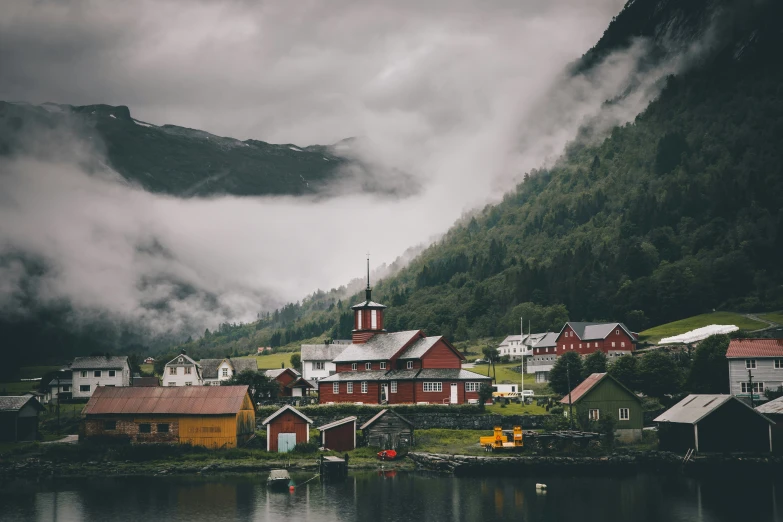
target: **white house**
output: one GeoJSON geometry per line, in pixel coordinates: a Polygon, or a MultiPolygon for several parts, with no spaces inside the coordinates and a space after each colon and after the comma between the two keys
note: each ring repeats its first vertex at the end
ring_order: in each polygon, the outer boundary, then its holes
{"type": "Polygon", "coordinates": [[[336,366],[333,361],[338,356],[348,347],[352,344],[350,340],[336,340],[328,344],[301,344],[302,378],[316,385],[318,380],[327,377],[336,373],[336,366]]]}
{"type": "Polygon", "coordinates": [[[55,402],[60,399],[66,400],[71,398],[72,396],[73,383],[70,374],[66,377],[56,378],[49,382],[44,402],[47,403],[54,401],[55,402]]]}
{"type": "Polygon", "coordinates": [[[729,383],[731,395],[742,398],[749,398],[752,391],[754,401],[767,401],[764,392],[769,389],[774,390],[783,385],[783,339],[731,339],[726,355],[729,367],[729,383]]]}
{"type": "Polygon", "coordinates": [[[247,370],[258,371],[256,358],[225,358],[223,359],[201,359],[199,363],[201,370],[203,385],[220,385],[221,381],[226,381],[230,379],[236,374],[242,373],[247,370]]]}
{"type": "Polygon", "coordinates": [[[130,386],[131,374],[127,356],[89,356],[89,357],[76,357],[70,367],[72,371],[72,397],[75,399],[91,397],[97,386],[130,386]]]}
{"type": "Polygon", "coordinates": [[[554,352],[559,334],[554,332],[548,332],[536,343],[532,346],[535,348],[544,348],[548,351],[542,354],[534,355],[529,359],[526,368],[526,373],[531,374],[535,374],[535,382],[547,382],[549,373],[554,365],[556,360],[556,356],[554,352]],[[551,349],[552,353],[547,352],[551,349]]]}
{"type": "Polygon", "coordinates": [[[534,334],[514,335],[507,336],[498,346],[498,350],[501,357],[507,355],[512,359],[519,359],[525,357],[532,356],[532,347],[547,335],[547,333],[538,333],[534,334]]]}
{"type": "Polygon", "coordinates": [[[184,353],[181,353],[165,365],[162,380],[162,386],[198,386],[203,385],[203,380],[201,374],[201,368],[199,364],[184,353]]]}

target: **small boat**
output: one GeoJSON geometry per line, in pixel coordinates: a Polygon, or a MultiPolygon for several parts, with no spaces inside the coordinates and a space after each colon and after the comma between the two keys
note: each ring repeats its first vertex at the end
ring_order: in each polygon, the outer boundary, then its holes
{"type": "Polygon", "coordinates": [[[408,452],[407,448],[402,448],[399,452],[393,449],[385,450],[377,453],[377,458],[382,461],[389,461],[401,459],[405,457],[408,452]]]}
{"type": "Polygon", "coordinates": [[[272,489],[281,490],[287,490],[289,487],[289,485],[293,485],[290,475],[288,471],[284,469],[276,469],[271,471],[267,479],[267,486],[272,489]]]}

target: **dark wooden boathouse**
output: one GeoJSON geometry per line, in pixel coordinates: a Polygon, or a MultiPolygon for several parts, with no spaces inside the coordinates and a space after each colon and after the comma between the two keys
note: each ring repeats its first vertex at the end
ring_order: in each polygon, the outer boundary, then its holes
{"type": "Polygon", "coordinates": [[[414,427],[413,423],[390,409],[383,409],[360,427],[368,446],[384,449],[397,449],[414,445],[414,427]]]}

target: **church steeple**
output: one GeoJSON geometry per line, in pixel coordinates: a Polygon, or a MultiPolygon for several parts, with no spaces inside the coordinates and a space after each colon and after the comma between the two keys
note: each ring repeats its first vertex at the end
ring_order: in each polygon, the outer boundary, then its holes
{"type": "Polygon", "coordinates": [[[383,310],[387,307],[372,301],[371,296],[372,289],[370,285],[369,258],[368,253],[367,264],[367,286],[365,290],[367,300],[352,307],[354,311],[354,328],[352,332],[352,341],[355,345],[364,343],[377,333],[386,332],[383,328],[383,310]]]}

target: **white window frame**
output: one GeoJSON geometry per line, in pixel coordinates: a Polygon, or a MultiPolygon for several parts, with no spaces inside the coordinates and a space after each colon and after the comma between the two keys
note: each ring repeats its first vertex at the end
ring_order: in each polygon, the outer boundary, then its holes
{"type": "Polygon", "coordinates": [[[185,386],[192,386],[193,382],[192,384],[192,381],[186,381],[185,384],[185,386]]]}
{"type": "Polygon", "coordinates": [[[756,367],[756,359],[746,359],[745,361],[746,369],[755,369],[756,367]]]}
{"type": "Polygon", "coordinates": [[[311,364],[313,364],[313,369],[316,370],[324,370],[324,365],[325,365],[324,361],[315,361],[311,364]]]}
{"type": "Polygon", "coordinates": [[[612,348],[615,348],[616,344],[614,341],[611,343],[612,348]]]}
{"type": "Polygon", "coordinates": [[[381,370],[385,370],[386,368],[386,362],[380,362],[380,368],[381,370]]]}
{"type": "Polygon", "coordinates": [[[361,384],[361,393],[364,394],[368,393],[368,385],[367,381],[362,381],[361,384]]]}
{"type": "Polygon", "coordinates": [[[87,384],[89,385],[80,385],[80,392],[90,392],[91,390],[91,385],[87,384]]]}
{"type": "Polygon", "coordinates": [[[228,377],[228,368],[224,368],[226,367],[222,368],[222,377],[228,377]]]}
{"type": "Polygon", "coordinates": [[[620,344],[621,347],[625,347],[625,343],[623,340],[620,344]]]}
{"type": "MultiPolygon", "coordinates": [[[[759,394],[764,393],[765,387],[763,382],[753,382],[753,394],[759,394]]],[[[748,382],[741,382],[741,393],[748,393],[748,382]]]]}
{"type": "Polygon", "coordinates": [[[397,381],[391,381],[390,389],[390,393],[397,393],[397,381]]]}
{"type": "Polygon", "coordinates": [[[333,385],[333,391],[332,389],[333,394],[339,394],[339,382],[334,382],[333,385]]]}
{"type": "Polygon", "coordinates": [[[465,392],[478,392],[480,388],[481,383],[479,382],[466,382],[465,385],[465,392]]]}
{"type": "Polygon", "coordinates": [[[108,372],[108,376],[111,377],[115,377],[116,375],[116,371],[114,370],[109,370],[108,372]]]}
{"type": "Polygon", "coordinates": [[[184,374],[186,375],[188,375],[192,374],[192,367],[185,367],[184,370],[184,374]]]}
{"type": "Polygon", "coordinates": [[[589,409],[588,412],[588,417],[590,421],[599,421],[600,419],[600,410],[598,409],[589,409]]]}
{"type": "Polygon", "coordinates": [[[406,365],[406,369],[413,369],[413,361],[407,361],[406,365]]]}
{"type": "Polygon", "coordinates": [[[377,310],[371,310],[371,329],[377,329],[377,310]]]}
{"type": "Polygon", "coordinates": [[[423,392],[442,392],[442,382],[423,382],[423,392]]]}
{"type": "Polygon", "coordinates": [[[173,366],[169,367],[169,375],[177,375],[177,367],[173,366]]]}
{"type": "Polygon", "coordinates": [[[618,417],[619,421],[626,421],[630,420],[630,409],[628,408],[619,408],[618,417]]]}
{"type": "Polygon", "coordinates": [[[87,376],[87,372],[88,371],[85,370],[81,371],[81,376],[82,378],[86,378],[87,376]]]}
{"type": "Polygon", "coordinates": [[[172,381],[168,383],[168,386],[175,386],[177,385],[176,382],[172,381]]]}
{"type": "Polygon", "coordinates": [[[620,332],[618,328],[617,330],[616,328],[615,335],[619,335],[620,332]]]}
{"type": "Polygon", "coordinates": [[[352,394],[353,392],[353,382],[347,382],[346,387],[346,393],[348,394],[352,394]]]}
{"type": "Polygon", "coordinates": [[[372,368],[372,363],[370,362],[366,362],[365,365],[365,370],[371,370],[372,368]]]}
{"type": "Polygon", "coordinates": [[[357,369],[357,363],[352,363],[352,368],[351,366],[352,371],[356,371],[357,369]]]}
{"type": "Polygon", "coordinates": [[[102,377],[102,371],[100,370],[94,370],[94,376],[95,378],[99,378],[102,377]]]}
{"type": "Polygon", "coordinates": [[[774,359],[774,368],[777,369],[783,369],[783,359],[774,359]]]}
{"type": "Polygon", "coordinates": [[[362,323],[362,310],[358,310],[357,313],[357,329],[360,330],[361,330],[363,326],[362,323]]]}

